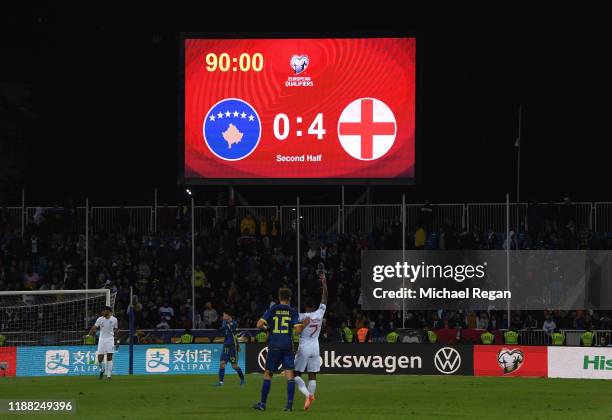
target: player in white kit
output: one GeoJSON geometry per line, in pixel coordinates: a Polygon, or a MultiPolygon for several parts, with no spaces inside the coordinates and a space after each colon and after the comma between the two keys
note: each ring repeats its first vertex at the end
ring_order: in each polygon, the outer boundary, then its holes
{"type": "Polygon", "coordinates": [[[115,351],[115,335],[118,329],[118,321],[112,314],[112,308],[108,306],[105,306],[102,316],[98,318],[88,334],[93,336],[98,329],[100,333],[98,344],[98,360],[100,367],[99,379],[102,379],[105,372],[108,379],[112,378],[111,377],[113,361],[113,355],[115,351]],[[104,364],[104,359],[105,355],[107,360],[104,364]]]}
{"type": "Polygon", "coordinates": [[[322,290],[321,303],[316,311],[313,304],[306,304],[306,313],[299,313],[299,319],[300,321],[306,318],[310,318],[310,323],[303,329],[300,335],[299,346],[295,358],[295,375],[294,379],[299,391],[306,397],[304,406],[304,410],[308,410],[315,398],[316,382],[316,374],[320,369],[319,335],[322,327],[323,318],[326,308],[328,292],[325,273],[320,271],[319,278],[322,284],[322,290]],[[302,372],[307,372],[309,381],[307,386],[300,376],[302,372]]]}

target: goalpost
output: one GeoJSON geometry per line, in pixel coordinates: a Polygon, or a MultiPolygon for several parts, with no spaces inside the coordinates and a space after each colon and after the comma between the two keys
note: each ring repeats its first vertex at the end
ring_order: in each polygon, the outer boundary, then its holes
{"type": "Polygon", "coordinates": [[[115,295],[107,289],[85,289],[79,290],[10,291],[0,292],[0,333],[6,337],[5,346],[62,345],[77,345],[82,343],[83,337],[101,313],[104,306],[114,307],[115,295]]]}

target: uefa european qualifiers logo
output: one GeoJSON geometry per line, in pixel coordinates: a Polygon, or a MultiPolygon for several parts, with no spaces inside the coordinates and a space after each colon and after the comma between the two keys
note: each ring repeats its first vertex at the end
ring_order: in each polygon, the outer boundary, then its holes
{"type": "Polygon", "coordinates": [[[497,359],[499,367],[503,369],[504,375],[512,373],[519,370],[520,367],[522,366],[525,359],[524,353],[519,349],[513,349],[503,348],[498,352],[497,359]]]}
{"type": "Polygon", "coordinates": [[[255,150],[261,137],[261,121],[255,109],[246,101],[235,98],[227,98],[218,102],[210,108],[204,120],[203,129],[204,141],[211,152],[220,159],[228,161],[236,161],[246,158],[255,150]]]}
{"type": "Polygon", "coordinates": [[[301,75],[308,68],[310,64],[310,60],[308,55],[304,54],[295,54],[290,58],[289,63],[290,67],[293,69],[293,75],[288,77],[285,83],[285,87],[310,87],[314,86],[314,82],[309,76],[301,75]]]}

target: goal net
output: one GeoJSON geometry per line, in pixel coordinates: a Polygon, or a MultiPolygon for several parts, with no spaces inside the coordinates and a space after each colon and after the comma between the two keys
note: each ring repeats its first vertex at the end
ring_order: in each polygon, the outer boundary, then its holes
{"type": "Polygon", "coordinates": [[[0,333],[6,337],[5,346],[63,345],[75,345],[82,344],[84,337],[106,305],[114,307],[115,294],[111,294],[109,289],[88,289],[86,290],[24,291],[0,292],[0,333]]]}

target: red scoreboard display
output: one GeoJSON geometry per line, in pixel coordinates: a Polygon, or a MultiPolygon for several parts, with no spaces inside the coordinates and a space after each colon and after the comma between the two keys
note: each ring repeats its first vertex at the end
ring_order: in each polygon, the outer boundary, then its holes
{"type": "Polygon", "coordinates": [[[268,183],[281,180],[298,183],[364,183],[396,181],[407,184],[414,183],[415,171],[416,39],[411,37],[365,38],[219,39],[185,36],[183,40],[184,90],[184,179],[187,184],[210,183],[268,183]]]}

